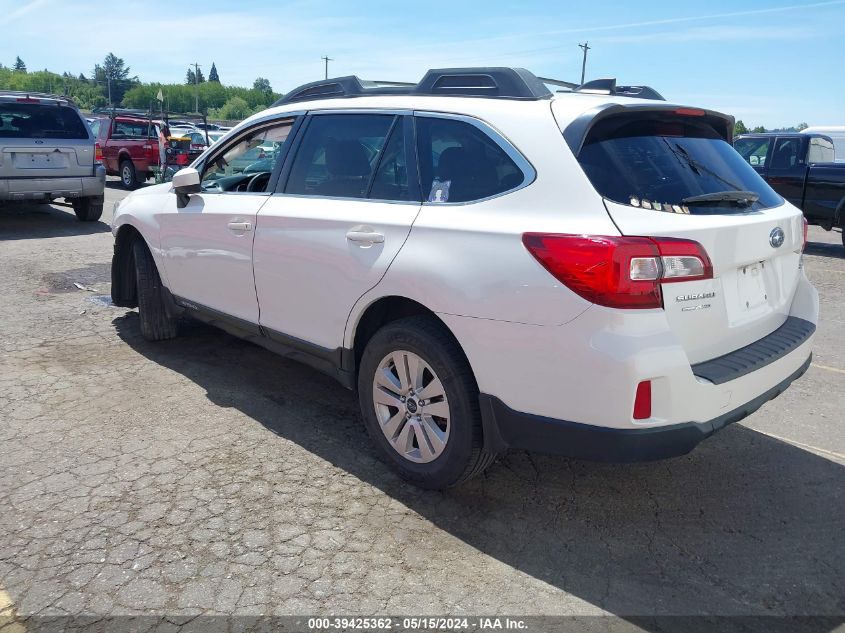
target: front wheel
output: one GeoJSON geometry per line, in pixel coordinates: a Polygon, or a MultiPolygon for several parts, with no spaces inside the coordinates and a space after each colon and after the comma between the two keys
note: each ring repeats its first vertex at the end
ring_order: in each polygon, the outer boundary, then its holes
{"type": "Polygon", "coordinates": [[[104,203],[104,195],[72,199],[72,205],[77,219],[84,222],[91,222],[99,220],[102,215],[104,203]]]}
{"type": "Polygon", "coordinates": [[[390,323],[376,333],[365,348],[359,369],[358,390],[363,419],[370,435],[387,461],[406,479],[423,488],[442,489],[458,484],[482,472],[495,458],[494,454],[484,451],[477,386],[470,367],[456,341],[434,318],[413,317],[390,323]]]}
{"type": "Polygon", "coordinates": [[[133,243],[133,255],[135,270],[139,316],[141,333],[148,341],[157,341],[175,338],[178,333],[178,319],[169,315],[166,308],[161,280],[151,254],[143,240],[139,239],[133,243]]]}

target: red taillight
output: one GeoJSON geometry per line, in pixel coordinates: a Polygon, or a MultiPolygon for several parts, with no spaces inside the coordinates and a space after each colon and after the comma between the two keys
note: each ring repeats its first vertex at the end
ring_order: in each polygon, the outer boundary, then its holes
{"type": "Polygon", "coordinates": [[[94,157],[95,161],[99,162],[103,162],[103,152],[102,148],[99,143],[95,143],[95,153],[94,157]]]}
{"type": "Polygon", "coordinates": [[[706,112],[702,109],[690,108],[686,108],[682,107],[675,110],[674,111],[675,114],[685,116],[705,116],[706,112]]]}
{"type": "Polygon", "coordinates": [[[633,411],[633,418],[639,420],[651,418],[651,403],[652,399],[651,384],[650,379],[639,383],[637,387],[633,411]]]}
{"type": "Polygon", "coordinates": [[[808,242],[808,232],[809,224],[806,218],[802,216],[803,226],[803,241],[801,250],[802,254],[805,250],[808,242]]]}
{"type": "Polygon", "coordinates": [[[695,241],[667,238],[627,237],[527,233],[522,236],[525,247],[552,275],[572,290],[592,303],[615,308],[662,308],[661,283],[712,278],[713,271],[709,258],[701,245],[695,241]]]}
{"type": "Polygon", "coordinates": [[[191,150],[196,151],[200,151],[204,150],[205,146],[202,144],[191,144],[191,150]]]}

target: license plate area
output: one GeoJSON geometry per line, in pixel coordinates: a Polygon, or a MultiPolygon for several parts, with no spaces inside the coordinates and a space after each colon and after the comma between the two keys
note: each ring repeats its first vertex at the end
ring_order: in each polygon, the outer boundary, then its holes
{"type": "Polygon", "coordinates": [[[740,304],[740,310],[751,311],[755,311],[768,302],[768,294],[765,279],[765,262],[760,262],[744,266],[737,269],[737,294],[740,304]]]}
{"type": "Polygon", "coordinates": [[[14,166],[19,169],[55,169],[66,168],[68,164],[67,156],[61,152],[56,152],[42,153],[15,153],[14,158],[14,166]]]}

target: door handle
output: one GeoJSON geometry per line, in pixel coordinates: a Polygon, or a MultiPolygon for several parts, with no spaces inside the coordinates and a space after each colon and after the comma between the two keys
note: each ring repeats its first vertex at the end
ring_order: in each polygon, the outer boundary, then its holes
{"type": "Polygon", "coordinates": [[[372,231],[354,230],[354,229],[347,232],[346,237],[349,241],[355,242],[372,244],[377,243],[383,243],[385,236],[380,233],[372,231]]]}
{"type": "Polygon", "coordinates": [[[235,231],[250,231],[252,228],[252,224],[249,222],[229,222],[227,226],[230,230],[235,231]]]}

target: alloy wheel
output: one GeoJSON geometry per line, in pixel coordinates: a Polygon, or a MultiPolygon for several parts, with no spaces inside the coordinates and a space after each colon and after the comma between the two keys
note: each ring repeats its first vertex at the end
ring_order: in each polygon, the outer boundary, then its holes
{"type": "Polygon", "coordinates": [[[450,430],[450,410],[444,386],[429,364],[418,355],[409,351],[399,350],[386,355],[379,364],[372,384],[375,413],[381,429],[392,448],[409,461],[417,463],[428,463],[438,458],[446,448],[450,430]]]}

